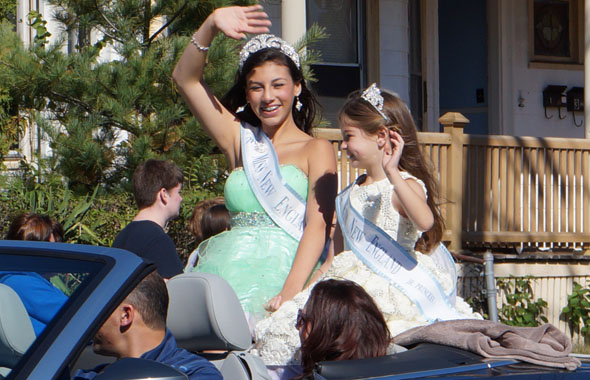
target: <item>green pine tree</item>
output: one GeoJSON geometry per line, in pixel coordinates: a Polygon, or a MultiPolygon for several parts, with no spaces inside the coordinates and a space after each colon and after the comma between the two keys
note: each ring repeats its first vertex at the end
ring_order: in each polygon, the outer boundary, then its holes
{"type": "Polygon", "coordinates": [[[15,23],[16,17],[16,0],[0,0],[0,21],[7,21],[13,23],[15,23]]]}
{"type": "MultiPolygon", "coordinates": [[[[124,185],[139,162],[149,158],[167,158],[188,169],[197,166],[203,171],[202,159],[214,151],[213,144],[198,126],[172,82],[171,73],[177,60],[189,41],[190,36],[215,8],[234,4],[245,5],[255,1],[189,0],[47,0],[58,9],[54,15],[65,31],[56,44],[49,44],[44,16],[32,14],[28,17],[37,34],[34,44],[26,49],[6,24],[0,26],[0,109],[4,98],[18,113],[20,121],[40,125],[47,135],[53,150],[55,167],[76,190],[89,191],[102,184],[114,188],[124,185]],[[117,60],[104,61],[99,55],[111,48],[117,53],[117,60]],[[127,134],[128,138],[121,139],[121,134],[127,134]]],[[[221,96],[232,84],[237,67],[238,41],[219,37],[213,41],[204,77],[216,95],[221,96]]],[[[322,30],[314,27],[301,45],[322,37],[322,30]]],[[[218,167],[212,167],[210,172],[198,176],[207,179],[222,172],[218,167]]],[[[309,64],[318,58],[313,52],[307,56],[309,64]]]]}

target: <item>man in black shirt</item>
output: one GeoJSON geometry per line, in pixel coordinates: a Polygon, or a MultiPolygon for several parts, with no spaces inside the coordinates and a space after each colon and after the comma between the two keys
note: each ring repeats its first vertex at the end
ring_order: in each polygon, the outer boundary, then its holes
{"type": "Polygon", "coordinates": [[[170,237],[164,232],[164,227],[168,221],[178,216],[182,199],[180,193],[183,180],[183,175],[180,169],[173,163],[161,160],[150,159],[138,167],[134,173],[132,179],[134,191],[134,195],[139,211],[133,220],[115,238],[112,247],[126,249],[156,264],[160,275],[166,279],[182,272],[183,268],[174,243],[170,237]]]}

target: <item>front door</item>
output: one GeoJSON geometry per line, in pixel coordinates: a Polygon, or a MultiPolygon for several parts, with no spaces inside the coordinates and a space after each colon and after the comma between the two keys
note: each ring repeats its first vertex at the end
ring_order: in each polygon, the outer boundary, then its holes
{"type": "Polygon", "coordinates": [[[487,60],[486,0],[438,0],[439,40],[439,63],[440,77],[439,82],[440,104],[440,115],[449,112],[460,112],[471,121],[463,132],[473,134],[488,134],[488,105],[487,60]]]}

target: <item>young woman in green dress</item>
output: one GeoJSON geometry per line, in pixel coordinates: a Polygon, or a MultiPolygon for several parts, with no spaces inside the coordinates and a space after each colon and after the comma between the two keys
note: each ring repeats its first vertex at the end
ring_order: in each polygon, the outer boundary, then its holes
{"type": "Polygon", "coordinates": [[[193,35],[191,42],[182,55],[173,73],[173,77],[182,95],[202,127],[214,140],[225,155],[231,171],[225,187],[225,203],[231,215],[231,229],[206,241],[195,270],[219,274],[232,285],[246,311],[256,320],[265,315],[266,311],[273,311],[303,289],[317,266],[331,234],[337,184],[335,155],[330,142],[309,136],[316,114],[317,102],[305,84],[297,52],[283,40],[272,35],[257,35],[248,42],[240,53],[240,66],[234,86],[220,102],[202,80],[208,47],[218,32],[235,39],[245,39],[246,34],[267,33],[270,21],[260,5],[245,7],[217,8],[193,35]]]}

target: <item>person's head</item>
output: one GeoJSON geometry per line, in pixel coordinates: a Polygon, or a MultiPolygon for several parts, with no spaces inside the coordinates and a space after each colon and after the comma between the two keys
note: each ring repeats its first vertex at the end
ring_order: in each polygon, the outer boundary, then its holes
{"type": "Polygon", "coordinates": [[[59,242],[63,241],[63,228],[60,223],[52,219],[46,215],[31,213],[23,213],[14,218],[9,227],[6,239],[11,240],[47,241],[50,242],[59,242]]]}
{"type": "Polygon", "coordinates": [[[352,281],[329,279],[317,283],[313,288],[304,309],[299,313],[296,326],[300,332],[301,344],[300,354],[303,370],[302,378],[311,375],[316,362],[323,361],[361,359],[385,355],[388,347],[391,342],[391,336],[382,314],[369,294],[360,286],[352,281]]]}
{"type": "Polygon", "coordinates": [[[65,235],[64,230],[62,224],[57,221],[53,219],[52,222],[52,233],[55,242],[64,242],[65,240],[65,235]]]}
{"type": "Polygon", "coordinates": [[[198,202],[194,209],[188,224],[189,229],[195,238],[197,244],[217,234],[230,229],[230,215],[225,205],[223,197],[216,197],[216,198],[205,200],[198,202]]]}
{"type": "Polygon", "coordinates": [[[319,104],[314,95],[306,84],[296,51],[284,41],[273,35],[266,34],[253,37],[244,47],[240,55],[240,68],[237,73],[234,85],[221,101],[231,112],[236,112],[239,119],[256,126],[265,125],[277,126],[292,118],[298,128],[310,134],[319,104]],[[242,106],[244,110],[238,111],[242,106]]]}
{"type": "Polygon", "coordinates": [[[424,156],[418,143],[416,127],[407,105],[395,94],[372,87],[364,91],[356,91],[350,94],[346,102],[339,112],[339,122],[343,137],[343,149],[346,149],[353,166],[364,168],[375,164],[375,159],[381,161],[381,152],[389,137],[389,131],[392,130],[400,134],[404,141],[404,146],[399,165],[400,170],[406,171],[424,182],[428,195],[427,202],[434,217],[434,225],[430,230],[424,233],[416,245],[416,249],[428,253],[442,238],[444,223],[438,207],[439,197],[439,189],[431,165],[424,156]],[[382,112],[362,94],[371,89],[383,98],[382,112]]]}
{"type": "Polygon", "coordinates": [[[169,298],[166,286],[163,279],[157,272],[153,272],[142,280],[109,317],[101,327],[95,336],[93,342],[94,351],[103,355],[112,356],[119,358],[131,356],[135,352],[142,351],[141,347],[134,346],[134,344],[147,345],[152,341],[159,343],[165,333],[169,298]],[[153,335],[156,339],[152,340],[153,335]]]}
{"type": "Polygon", "coordinates": [[[169,213],[169,219],[178,216],[182,199],[180,193],[184,177],[182,172],[174,163],[162,160],[149,159],[137,167],[132,178],[135,200],[139,210],[147,208],[160,201],[169,213]]]}

